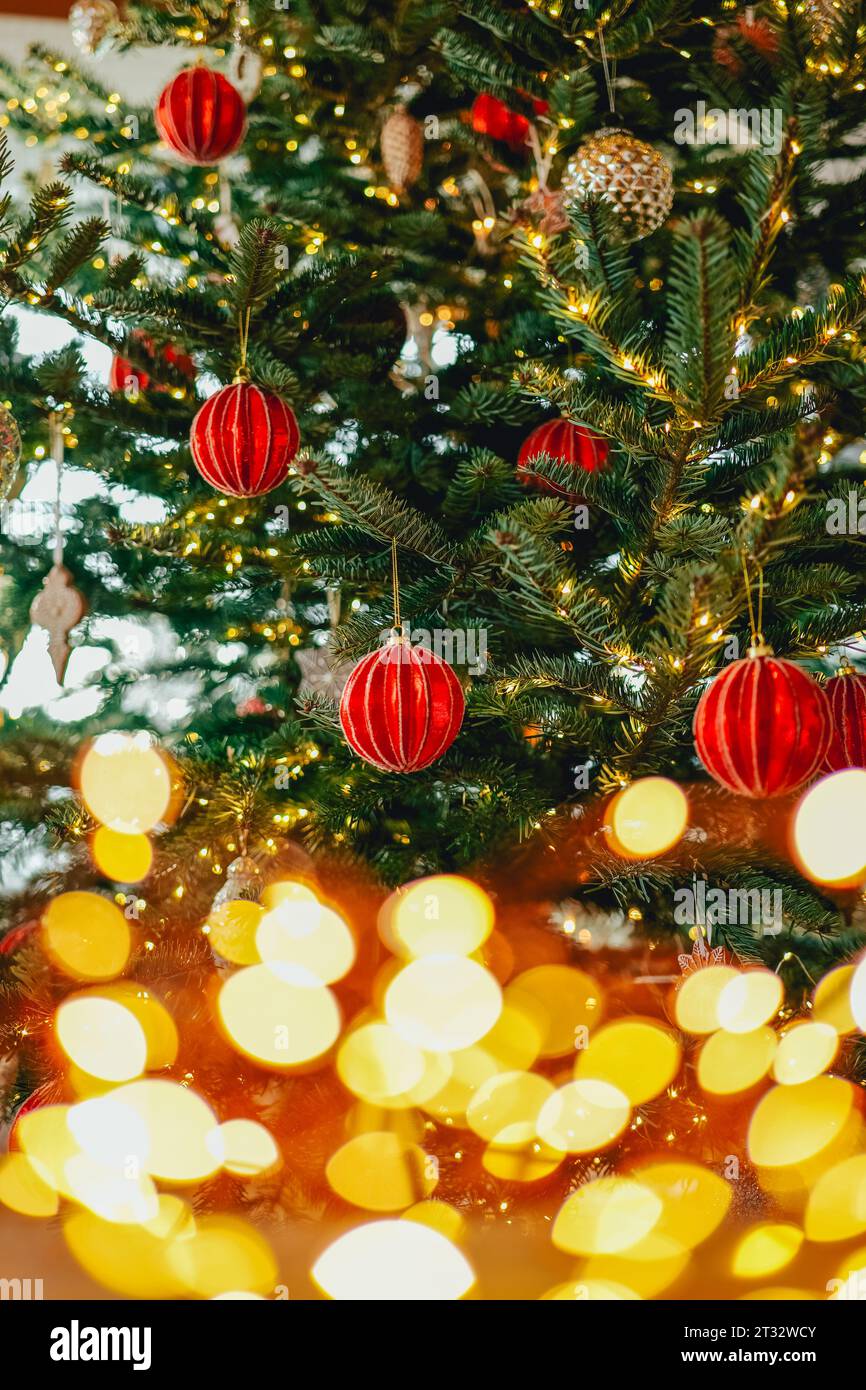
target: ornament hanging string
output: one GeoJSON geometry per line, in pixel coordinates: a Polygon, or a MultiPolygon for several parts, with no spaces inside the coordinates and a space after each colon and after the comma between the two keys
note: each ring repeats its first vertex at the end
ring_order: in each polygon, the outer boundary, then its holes
{"type": "Polygon", "coordinates": [[[745,551],[741,550],[740,555],[744,578],[745,592],[751,631],[752,646],[757,648],[765,645],[763,631],[764,579],[763,567],[756,562],[758,573],[758,605],[756,614],[752,596],[752,582],[749,575],[745,551]]]}
{"type": "Polygon", "coordinates": [[[239,343],[240,359],[236,379],[242,381],[248,378],[247,360],[247,354],[250,329],[251,307],[248,307],[239,317],[239,343]]]}
{"type": "Polygon", "coordinates": [[[397,543],[396,538],[392,536],[391,545],[392,577],[393,601],[393,631],[402,638],[402,632],[397,553],[397,543]]]}
{"type": "Polygon", "coordinates": [[[611,115],[615,115],[615,102],[613,86],[616,80],[616,60],[614,60],[612,71],[609,67],[603,29],[599,29],[599,46],[610,111],[611,115]]]}
{"type": "Polygon", "coordinates": [[[63,564],[64,550],[61,503],[62,497],[62,477],[65,453],[65,448],[62,430],[62,414],[57,411],[52,411],[49,416],[49,447],[56,466],[56,481],[54,503],[54,519],[55,539],[53,554],[53,564],[58,567],[63,564]]]}

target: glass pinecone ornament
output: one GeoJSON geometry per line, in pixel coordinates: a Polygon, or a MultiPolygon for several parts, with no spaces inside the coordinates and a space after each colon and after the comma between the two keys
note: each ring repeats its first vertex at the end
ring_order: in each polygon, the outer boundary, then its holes
{"type": "Polygon", "coordinates": [[[410,115],[407,109],[402,106],[392,112],[384,122],[380,137],[380,148],[384,170],[389,183],[397,193],[401,193],[416,182],[420,176],[423,166],[424,133],[420,122],[410,115]]]}
{"type": "Polygon", "coordinates": [[[68,18],[71,38],[77,49],[86,54],[94,54],[119,21],[119,12],[112,0],[76,0],[70,9],[68,18]]]}
{"type": "Polygon", "coordinates": [[[242,901],[259,902],[263,886],[261,873],[254,859],[246,855],[240,855],[230,862],[226,870],[226,880],[213,899],[213,909],[234,901],[242,901]]]}
{"type": "Polygon", "coordinates": [[[15,418],[9,410],[0,405],[0,503],[11,496],[18,475],[21,456],[21,438],[15,418]]]}
{"type": "Polygon", "coordinates": [[[642,239],[662,225],[669,214],[673,203],[673,178],[670,166],[662,154],[651,145],[638,139],[625,129],[604,128],[584,142],[569,161],[562,182],[567,202],[581,200],[593,195],[603,197],[619,215],[630,241],[642,239]]]}

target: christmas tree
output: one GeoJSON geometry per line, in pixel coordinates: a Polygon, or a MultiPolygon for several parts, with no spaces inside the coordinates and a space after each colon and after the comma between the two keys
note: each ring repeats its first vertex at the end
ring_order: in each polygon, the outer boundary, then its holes
{"type": "MultiPolygon", "coordinates": [[[[0,739],[4,895],[0,944],[0,1101],[12,1133],[0,1200],[25,1217],[70,1207],[65,1241],[86,1273],[119,1294],[168,1297],[273,1290],[285,1273],[254,1223],[305,1222],[316,1288],[346,1297],[345,1262],[313,1241],[324,1215],[351,1239],[368,1213],[405,1214],[448,1248],[451,1297],[469,1288],[455,1225],[475,1215],[549,1247],[581,1257],[588,1297],[650,1295],[699,1273],[684,1232],[695,1212],[775,1211],[762,1170],[786,1163],[762,1129],[784,1128],[785,1082],[849,1088],[864,1074],[865,982],[853,968],[863,942],[866,574],[862,568],[866,303],[863,146],[866,17],[859,0],[692,3],[688,0],[339,0],[140,5],[81,0],[70,17],[82,61],[35,47],[20,71],[0,62],[0,443],[2,626],[7,691],[27,634],[45,632],[58,698],[8,708],[0,739]],[[674,1147],[702,1174],[673,1221],[683,1257],[659,1283],[586,1243],[584,1209],[617,1190],[619,1164],[637,1157],[670,1202],[657,1151],[674,1147]],[[161,1081],[170,1092],[137,1092],[156,1141],[175,1121],[215,1158],[175,1152],[112,1202],[109,1157],[82,1145],[93,1172],[72,1180],[59,1159],[71,1112],[161,1081]],[[112,52],[175,46],[177,63],[155,105],[137,108],[111,86],[112,52]],[[199,1244],[183,1259],[152,1223],[169,1218],[157,1183],[194,1182],[199,1244]],[[62,348],[31,355],[18,346],[22,310],[58,321],[72,334],[62,348]],[[92,651],[85,714],[63,713],[63,687],[77,651],[92,651]],[[109,1242],[116,1225],[159,1248],[133,1275],[109,1242]],[[26,490],[51,459],[58,500],[38,510],[26,490]],[[12,174],[28,146],[42,157],[27,200],[12,174]],[[717,1118],[708,1098],[749,1091],[748,1111],[717,1118]],[[86,343],[114,354],[108,381],[87,370],[86,343]],[[238,1210],[256,1251],[239,1275],[238,1210]],[[613,1034],[592,1046],[602,998],[613,1034]],[[825,1030],[794,1046],[792,1024],[825,1030]],[[722,1053],[742,1036],[761,1053],[722,1053]],[[91,482],[72,502],[64,478],[91,482]]],[[[555,1255],[539,1281],[481,1282],[482,1297],[531,1297],[574,1286],[555,1255]]],[[[836,1265],[818,1264],[801,1281],[821,1288],[836,1265]]]]}

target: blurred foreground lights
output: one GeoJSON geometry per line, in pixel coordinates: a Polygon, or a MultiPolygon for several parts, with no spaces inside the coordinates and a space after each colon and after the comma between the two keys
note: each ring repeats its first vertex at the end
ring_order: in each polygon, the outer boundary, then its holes
{"type": "Polygon", "coordinates": [[[738,1244],[733,1257],[732,1272],[737,1277],[747,1279],[765,1277],[785,1267],[797,1256],[804,1240],[804,1233],[795,1226],[784,1223],[762,1223],[747,1231],[738,1244]]]}
{"type": "Polygon", "coordinates": [[[456,875],[437,875],[412,882],[393,893],[382,906],[378,924],[379,934],[390,951],[405,958],[417,958],[433,954],[470,955],[481,947],[492,930],[494,922],[493,904],[485,892],[471,881],[456,875]]]}
{"type": "MultiPolygon", "coordinates": [[[[819,980],[814,992],[812,1004],[812,1020],[829,1023],[841,1036],[854,1031],[858,1026],[851,1009],[851,989],[856,969],[855,965],[844,965],[830,971],[819,980]]],[[[862,988],[866,991],[866,973],[864,971],[862,988]]],[[[864,1008],[863,1015],[866,1020],[866,995],[864,995],[864,1008]]]]}
{"type": "Polygon", "coordinates": [[[670,1083],[678,1072],[681,1059],[680,1044],[672,1031],[650,1020],[627,1018],[606,1025],[593,1035],[588,1047],[578,1052],[575,1068],[575,1078],[593,1078],[605,1081],[618,1088],[627,1098],[631,1105],[639,1105],[660,1094],[670,1083]]]}
{"type": "Polygon", "coordinates": [[[640,1243],[656,1226],[662,1214],[664,1204],[657,1194],[641,1184],[628,1178],[604,1177],[582,1186],[568,1197],[555,1219],[552,1235],[553,1243],[557,1248],[576,1255],[619,1255],[640,1243]]]}
{"type": "Polygon", "coordinates": [[[171,779],[167,765],[148,734],[113,732],[97,737],[85,753],[80,770],[80,790],[86,804],[94,818],[110,829],[128,835],[139,835],[153,829],[165,816],[171,797],[171,779]]]}
{"type": "Polygon", "coordinates": [[[730,1095],[750,1089],[765,1077],[772,1066],[778,1044],[776,1032],[765,1025],[749,1033],[731,1034],[720,1031],[714,1033],[703,1043],[698,1060],[698,1081],[703,1090],[719,1095],[730,1095]]]}
{"type": "Polygon", "coordinates": [[[621,1134],[630,1118],[630,1106],[627,1097],[616,1087],[600,1080],[582,1080],[569,1083],[556,1090],[542,1106],[538,1119],[538,1137],[552,1149],[570,1153],[584,1153],[594,1151],[610,1144],[621,1134]]]}
{"type": "Polygon", "coordinates": [[[306,984],[298,984],[294,974],[288,979],[283,976],[280,961],[244,968],[228,978],[221,987],[217,1001],[218,1015],[229,1040],[236,1049],[261,1064],[278,1070],[307,1063],[327,1053],[339,1035],[341,1019],[339,1007],[331,991],[311,977],[306,984]]]}
{"type": "Polygon", "coordinates": [[[853,1088],[842,1078],[822,1076],[801,1085],[777,1086],[761,1099],[753,1112],[748,1133],[748,1151],[752,1162],[761,1167],[783,1167],[801,1164],[827,1149],[843,1131],[853,1111],[853,1088]]]}
{"type": "Polygon", "coordinates": [[[212,950],[223,959],[237,965],[252,965],[260,963],[261,959],[255,936],[265,911],[259,903],[241,899],[236,899],[222,904],[211,910],[206,923],[205,932],[212,950]]]}
{"type": "Polygon", "coordinates": [[[724,1221],[732,1201],[732,1186],[716,1173],[698,1163],[676,1160],[661,1160],[641,1164],[631,1175],[635,1181],[654,1192],[662,1201],[664,1209],[654,1232],[680,1250],[690,1250],[706,1240],[724,1221]]]}
{"type": "Polygon", "coordinates": [[[407,965],[392,980],[385,994],[385,1011],[387,1022],[404,1039],[419,1048],[436,1053],[457,1051],[469,1047],[490,1031],[502,1011],[502,994],[496,979],[480,964],[459,955],[428,955],[407,965]]]}
{"type": "Polygon", "coordinates": [[[474,1284],[474,1273],[464,1256],[449,1239],[430,1227],[412,1220],[385,1220],[356,1227],[340,1237],[326,1249],[313,1266],[312,1276],[319,1289],[335,1300],[399,1302],[404,1301],[453,1301],[461,1298],[474,1284]]]}
{"type": "Polygon", "coordinates": [[[796,1024],[786,1031],[780,1040],[773,1065],[773,1076],[781,1085],[798,1085],[811,1080],[823,1073],[833,1063],[838,1047],[838,1036],[835,1029],[828,1024],[814,1021],[796,1024]]]}
{"type": "Polygon", "coordinates": [[[108,1081],[119,1082],[132,1080],[145,1069],[147,1054],[147,1041],[140,1023],[131,1012],[115,1001],[93,995],[65,1000],[58,1008],[55,1018],[55,1030],[58,1042],[70,1060],[90,1075],[108,1081]]]}
{"type": "Polygon", "coordinates": [[[207,1299],[229,1292],[272,1294],[277,1281],[278,1269],[274,1254],[264,1236],[249,1223],[239,1218],[226,1215],[198,1217],[189,1238],[170,1241],[167,1250],[167,1262],[172,1275],[189,1294],[207,1299]]]}
{"type": "Polygon", "coordinates": [[[677,843],[687,828],[689,807],[686,795],[676,783],[661,777],[648,777],[633,782],[613,797],[606,810],[605,824],[609,832],[611,848],[622,857],[632,859],[650,858],[664,853],[677,843]]]}
{"type": "Polygon", "coordinates": [[[49,904],[42,917],[42,939],[46,952],[54,964],[71,977],[86,981],[111,979],[123,970],[129,957],[131,942],[129,926],[120,909],[106,898],[87,892],[71,892],[60,895],[49,904]]]}
{"type": "Polygon", "coordinates": [[[675,1001],[675,1019],[682,1031],[698,1034],[713,1032],[721,1026],[719,1015],[719,1005],[722,994],[726,987],[739,978],[739,972],[730,966],[710,966],[697,970],[686,976],[678,988],[675,1001]]]}
{"type": "Polygon", "coordinates": [[[256,946],[261,960],[266,963],[279,963],[280,978],[300,984],[326,985],[343,977],[352,967],[355,957],[355,940],[347,924],[334,910],[316,901],[310,902],[284,900],[262,917],[256,932],[256,946]]]}
{"type": "Polygon", "coordinates": [[[241,1118],[226,1121],[210,1132],[205,1141],[208,1149],[226,1171],[245,1177],[257,1176],[275,1170],[281,1163],[281,1155],[273,1137],[265,1127],[256,1121],[241,1118]]]}
{"type": "Polygon", "coordinates": [[[423,1052],[408,1042],[385,1022],[371,1022],[358,1027],[342,1040],[336,1062],[337,1072],[344,1085],[357,1096],[374,1105],[399,1108],[411,1103],[407,1095],[421,1080],[425,1071],[425,1058],[423,1052]]]}
{"type": "Polygon", "coordinates": [[[806,792],[796,810],[793,826],[793,848],[795,857],[804,874],[819,883],[842,887],[858,885],[866,878],[866,769],[848,769],[826,776],[806,792]]]}
{"type": "Polygon", "coordinates": [[[627,1286],[611,1280],[601,1279],[581,1279],[581,1281],[557,1285],[540,1296],[540,1301],[639,1301],[641,1296],[627,1286]]]}
{"type": "Polygon", "coordinates": [[[601,1021],[603,1000],[599,986],[591,977],[580,970],[566,966],[553,964],[537,966],[523,972],[510,982],[506,991],[506,1004],[534,1024],[539,1040],[539,1054],[543,1059],[571,1054],[589,1036],[589,1030],[601,1021]]]}
{"type": "Polygon", "coordinates": [[[106,1127],[121,1122],[120,1113],[113,1111],[116,1106],[131,1110],[144,1129],[147,1141],[143,1151],[133,1148],[128,1151],[152,1177],[180,1184],[197,1182],[212,1175],[220,1165],[208,1146],[208,1138],[218,1122],[208,1103],[194,1091],[170,1080],[144,1079],[118,1087],[107,1096],[90,1104],[104,1106],[106,1127]]]}
{"type": "Polygon", "coordinates": [[[0,1203],[19,1214],[40,1218],[47,1218],[55,1215],[59,1208],[58,1196],[47,1175],[43,1177],[38,1160],[33,1160],[24,1153],[16,1152],[0,1156],[0,1203]]]}
{"type": "Polygon", "coordinates": [[[860,1154],[842,1161],[824,1170],[818,1178],[809,1195],[805,1218],[805,1234],[810,1241],[829,1242],[849,1239],[866,1231],[866,1156],[860,1154]]]}
{"type": "Polygon", "coordinates": [[[350,1140],[331,1157],[326,1166],[326,1178],[333,1191],[352,1205],[378,1212],[397,1211],[409,1207],[431,1194],[437,1185],[437,1167],[417,1145],[405,1143],[398,1134],[386,1131],[364,1133],[350,1140]]]}
{"type": "Polygon", "coordinates": [[[147,877],[152,864],[153,854],[150,842],[145,834],[125,834],[101,825],[92,836],[91,851],[95,864],[105,877],[117,883],[132,884],[138,883],[147,877]]]}
{"type": "Polygon", "coordinates": [[[716,1012],[719,1024],[725,1031],[733,1033],[749,1033],[770,1020],[775,1014],[782,1003],[783,989],[780,977],[768,970],[758,969],[738,973],[735,978],[725,984],[718,997],[716,1012]]]}
{"type": "Polygon", "coordinates": [[[466,1120],[471,1129],[482,1138],[501,1148],[525,1147],[536,1138],[539,1113],[554,1091],[552,1083],[545,1078],[530,1072],[512,1071],[493,1076],[483,1083],[474,1094],[466,1109],[466,1120]]]}
{"type": "Polygon", "coordinates": [[[866,1032],[866,955],[864,955],[854,970],[850,982],[850,993],[849,1002],[851,1015],[858,1029],[862,1032],[866,1032]]]}

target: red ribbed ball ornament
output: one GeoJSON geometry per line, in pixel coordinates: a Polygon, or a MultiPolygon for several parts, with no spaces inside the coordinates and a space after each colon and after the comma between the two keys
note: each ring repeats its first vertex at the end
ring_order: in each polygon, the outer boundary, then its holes
{"type": "Polygon", "coordinates": [[[195,165],[212,165],[233,152],[241,145],[246,129],[246,106],[240,93],[223,75],[202,65],[182,69],[163,89],[155,109],[155,123],[159,136],[183,161],[195,165]]]}
{"type": "Polygon", "coordinates": [[[350,674],[340,702],[340,722],[348,744],[359,757],[383,771],[409,773],[426,768],[444,754],[459,733],[466,704],[461,686],[451,666],[426,648],[412,646],[405,637],[394,636],[389,644],[361,659],[350,674]]]}
{"type": "Polygon", "coordinates": [[[697,751],[706,770],[718,783],[734,792],[755,798],[773,797],[793,791],[809,780],[823,764],[832,731],[830,705],[824,689],[806,672],[791,661],[775,657],[769,647],[758,645],[751,648],[747,657],[732,663],[714,679],[699,701],[694,718],[694,734],[697,751]]]}
{"type": "Polygon", "coordinates": [[[605,439],[587,427],[578,425],[566,419],[555,419],[543,423],[530,433],[520,448],[517,464],[518,478],[523,482],[559,496],[571,499],[575,495],[550,480],[533,476],[530,470],[530,460],[544,453],[557,462],[570,465],[577,471],[593,472],[603,467],[608,457],[609,447],[605,439]]]}
{"type": "Polygon", "coordinates": [[[825,760],[825,767],[833,772],[849,768],[866,768],[866,678],[849,665],[843,665],[838,674],[827,683],[826,691],[830,704],[832,723],[831,737],[825,760]]]}
{"type": "Polygon", "coordinates": [[[205,402],[192,420],[190,441],[194,462],[202,477],[218,491],[228,496],[251,497],[265,494],[284,481],[299,445],[298,425],[293,411],[280,397],[246,381],[237,382],[218,391],[205,402]]]}

